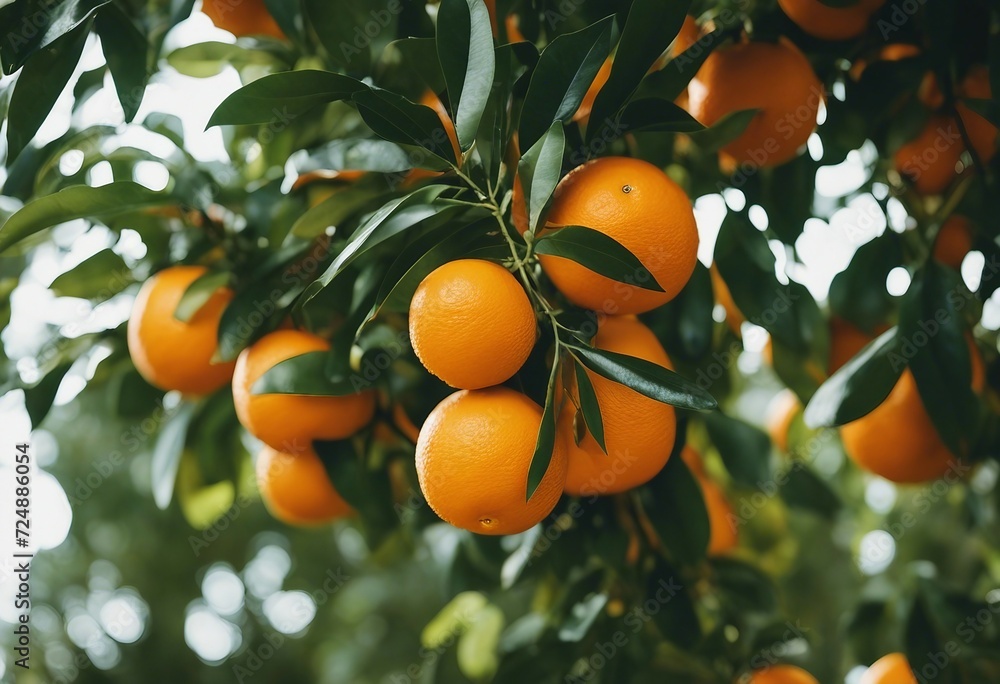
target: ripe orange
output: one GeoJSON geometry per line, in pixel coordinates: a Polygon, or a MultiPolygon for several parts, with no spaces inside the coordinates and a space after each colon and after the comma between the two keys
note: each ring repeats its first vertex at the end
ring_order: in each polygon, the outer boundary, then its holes
{"type": "Polygon", "coordinates": [[[725,323],[737,337],[741,336],[741,329],[742,323],[746,320],[733,299],[731,292],[725,282],[715,265],[709,270],[717,303],[722,306],[726,314],[725,323]]]}
{"type": "Polygon", "coordinates": [[[689,446],[685,446],[681,453],[683,459],[700,485],[708,514],[710,529],[710,537],[708,553],[711,557],[723,554],[734,548],[738,545],[738,534],[731,521],[733,510],[722,488],[707,475],[699,454],[689,446]]]}
{"type": "Polygon", "coordinates": [[[794,665],[776,665],[753,672],[745,684],[819,684],[818,680],[805,670],[794,665]]]}
{"type": "MultiPolygon", "coordinates": [[[[996,153],[997,137],[998,129],[988,120],[968,107],[964,102],[957,102],[956,108],[965,128],[972,146],[980,160],[984,163],[988,163],[996,153]]],[[[964,97],[975,99],[992,99],[988,68],[984,65],[977,65],[971,69],[963,80],[960,87],[960,94],[964,97]]]]}
{"type": "Polygon", "coordinates": [[[669,56],[675,57],[681,54],[693,45],[699,40],[701,30],[695,18],[690,15],[686,15],[678,34],[675,38],[669,49],[669,56]]]}
{"type": "MultiPolygon", "coordinates": [[[[569,463],[565,491],[571,495],[592,496],[622,492],[643,484],[659,473],[671,455],[676,431],[676,417],[673,407],[646,397],[627,387],[587,370],[587,374],[593,385],[601,411],[607,452],[603,452],[588,430],[577,446],[574,436],[574,418],[579,400],[575,380],[571,382],[559,416],[558,431],[568,447],[569,463]]],[[[667,368],[672,368],[671,361],[652,331],[633,316],[607,317],[601,324],[594,341],[597,348],[641,358],[667,368]]]]}
{"type": "Polygon", "coordinates": [[[952,215],[943,224],[934,246],[933,255],[936,260],[955,269],[959,269],[966,255],[971,251],[973,244],[973,231],[971,221],[963,215],[952,215]]]}
{"type": "Polygon", "coordinates": [[[159,272],[145,282],[137,295],[127,327],[128,348],[135,367],[147,381],[163,390],[174,390],[193,395],[209,394],[226,384],[233,375],[234,362],[212,363],[217,349],[218,327],[222,314],[234,295],[228,288],[221,288],[185,323],[173,317],[175,310],[187,288],[208,270],[200,266],[174,266],[159,272]]]}
{"type": "Polygon", "coordinates": [[[642,160],[620,157],[607,157],[584,163],[565,176],[557,187],[546,225],[553,229],[573,225],[585,226],[609,235],[631,251],[650,272],[665,292],[656,292],[612,280],[568,259],[544,255],[540,259],[546,273],[560,291],[574,304],[609,314],[633,314],[648,311],[673,299],[689,280],[695,266],[699,239],[690,200],[681,188],[657,167],[642,160]]]}
{"type": "Polygon", "coordinates": [[[592,81],[572,119],[573,121],[582,122],[587,122],[597,96],[599,92],[606,83],[610,75],[612,66],[612,60],[609,56],[602,65],[592,81]]]}
{"type": "Polygon", "coordinates": [[[795,419],[802,411],[801,403],[795,393],[788,389],[784,389],[773,398],[767,408],[765,426],[772,442],[782,454],[788,451],[789,443],[789,431],[795,419]]]}
{"type": "Polygon", "coordinates": [[[444,520],[457,527],[481,534],[494,535],[516,534],[529,529],[547,516],[558,502],[566,475],[566,449],[562,440],[557,439],[548,469],[529,501],[525,501],[528,474],[542,417],[542,408],[525,395],[504,387],[493,387],[488,389],[456,392],[445,399],[431,412],[420,431],[416,447],[416,466],[420,487],[430,507],[444,520]]]}
{"type": "MultiPolygon", "coordinates": [[[[937,479],[949,471],[958,460],[941,440],[922,402],[912,371],[906,369],[884,402],[867,415],[842,427],[841,436],[845,450],[859,467],[898,483],[918,483],[937,479]]],[[[970,343],[972,362],[972,387],[977,392],[981,391],[984,381],[983,361],[977,349],[970,343]]]]}
{"type": "Polygon", "coordinates": [[[419,285],[410,304],[409,323],[410,338],[414,351],[427,370],[451,386],[464,389],[478,389],[502,383],[514,375],[528,358],[536,339],[536,324],[534,311],[526,293],[513,275],[500,265],[485,260],[463,259],[445,264],[430,273],[419,285]]]}
{"type": "Polygon", "coordinates": [[[309,333],[297,330],[278,330],[265,336],[239,355],[233,379],[233,396],[237,414],[241,423],[249,432],[269,446],[283,452],[297,454],[310,450],[313,439],[334,440],[350,437],[373,418],[375,407],[375,394],[369,390],[345,396],[314,396],[283,394],[251,394],[255,382],[278,363],[309,352],[330,350],[330,345],[326,340],[309,333]]]}
{"type": "Polygon", "coordinates": [[[740,136],[721,150],[722,165],[729,167],[746,163],[756,168],[777,166],[794,158],[816,128],[818,108],[824,99],[823,87],[805,56],[793,43],[783,39],[780,43],[746,42],[716,51],[708,58],[688,87],[690,113],[704,125],[711,126],[726,116],[740,110],[756,109],[760,110],[740,136]]]}
{"type": "Polygon", "coordinates": [[[945,190],[957,176],[957,169],[964,147],[955,118],[944,115],[936,115],[931,117],[925,126],[915,139],[899,148],[894,158],[896,171],[911,182],[920,194],[937,194],[945,190]]]}
{"type": "Polygon", "coordinates": [[[263,0],[204,0],[202,10],[213,22],[217,27],[229,31],[238,37],[254,35],[266,35],[281,39],[285,38],[284,33],[269,13],[263,0]]]}
{"type": "Polygon", "coordinates": [[[789,18],[807,34],[825,40],[843,40],[856,37],[866,30],[871,16],[886,0],[863,0],[851,6],[839,8],[826,5],[819,0],[779,0],[778,4],[789,18]]]}
{"type": "Polygon", "coordinates": [[[870,666],[861,678],[858,684],[917,684],[917,681],[905,655],[901,653],[894,653],[884,656],[870,666]]]}
{"type": "Polygon", "coordinates": [[[353,510],[335,489],[319,457],[310,449],[297,454],[284,453],[265,446],[258,455],[256,463],[256,472],[258,488],[265,505],[275,518],[292,525],[320,525],[351,514],[353,510]]]}

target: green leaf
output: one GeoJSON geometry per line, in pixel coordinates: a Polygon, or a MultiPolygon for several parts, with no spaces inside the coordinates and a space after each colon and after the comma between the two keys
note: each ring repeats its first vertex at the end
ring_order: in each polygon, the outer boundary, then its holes
{"type": "Polygon", "coordinates": [[[705,414],[704,419],[710,439],[719,451],[727,470],[735,481],[750,487],[758,487],[762,484],[771,480],[770,456],[771,452],[771,441],[767,433],[752,425],[719,412],[705,414]]]}
{"type": "Polygon", "coordinates": [[[195,78],[208,78],[220,74],[229,66],[241,71],[249,67],[271,67],[276,70],[282,64],[276,56],[263,50],[249,49],[243,45],[210,41],[205,41],[176,49],[166,56],[167,63],[181,74],[195,78]]]}
{"type": "Polygon", "coordinates": [[[574,364],[581,411],[589,431],[603,452],[607,453],[602,415],[595,389],[584,367],[579,364],[574,364]]]}
{"type": "Polygon", "coordinates": [[[641,84],[643,93],[649,93],[670,101],[676,100],[684,91],[717,45],[723,42],[723,28],[701,37],[698,41],[678,56],[672,59],[661,69],[647,75],[641,84]]]}
{"type": "Polygon", "coordinates": [[[664,132],[697,133],[706,130],[705,126],[692,117],[688,112],[670,100],[658,98],[645,98],[633,100],[625,107],[618,122],[618,133],[633,133],[641,131],[664,132]]]}
{"type": "Polygon", "coordinates": [[[83,261],[68,271],[58,276],[48,287],[58,296],[105,300],[120,292],[134,281],[133,275],[121,257],[110,249],[104,249],[83,261]]]}
{"type": "Polygon", "coordinates": [[[712,313],[715,303],[710,272],[701,262],[697,262],[691,278],[678,295],[663,307],[650,313],[646,321],[662,341],[672,356],[677,354],[688,360],[696,361],[701,359],[710,352],[715,325],[712,313]]]}
{"type": "Polygon", "coordinates": [[[542,213],[561,177],[562,163],[565,144],[565,137],[562,123],[556,120],[542,137],[524,153],[518,163],[518,170],[527,206],[530,229],[535,230],[539,223],[542,213]]]}
{"type": "Polygon", "coordinates": [[[95,219],[112,216],[148,207],[169,205],[176,201],[168,194],[153,191],[133,181],[118,181],[99,187],[80,185],[68,187],[54,194],[34,199],[8,219],[0,228],[0,254],[21,240],[49,227],[80,218],[95,219]]]}
{"type": "MultiPolygon", "coordinates": [[[[385,140],[365,138],[347,138],[333,140],[312,151],[305,160],[299,162],[296,155],[296,169],[299,174],[317,170],[356,170],[383,173],[400,173],[413,168],[405,149],[396,144],[385,140]]],[[[380,188],[385,189],[384,182],[380,188]]]]}
{"type": "Polygon", "coordinates": [[[548,383],[542,417],[528,474],[526,494],[526,502],[530,499],[548,471],[555,444],[556,434],[556,415],[559,399],[556,395],[557,380],[561,362],[558,356],[558,346],[548,383]]]}
{"type": "Polygon", "coordinates": [[[35,385],[24,389],[25,407],[33,428],[37,429],[49,412],[63,379],[75,361],[69,360],[61,363],[50,371],[35,385]]]}
{"type": "Polygon", "coordinates": [[[190,284],[182,296],[174,312],[174,318],[182,322],[189,322],[194,316],[220,288],[227,285],[230,277],[229,273],[208,271],[190,284]]]}
{"type": "Polygon", "coordinates": [[[46,119],[55,103],[66,86],[80,59],[92,22],[87,20],[39,51],[27,62],[18,75],[10,101],[7,114],[7,156],[9,161],[15,159],[28,144],[46,119]]]}
{"type": "Polygon", "coordinates": [[[457,135],[461,149],[466,150],[472,146],[494,82],[495,60],[493,40],[489,12],[482,0],[441,0],[437,18],[436,45],[454,119],[457,135]]]}
{"type": "Polygon", "coordinates": [[[807,425],[812,428],[839,426],[865,416],[885,400],[906,367],[906,360],[898,353],[900,344],[898,329],[894,327],[866,346],[863,350],[829,378],[816,392],[805,409],[804,418],[807,425]]]}
{"type": "Polygon", "coordinates": [[[253,282],[236,294],[223,313],[218,326],[218,343],[216,356],[219,361],[230,361],[236,359],[242,350],[277,327],[285,315],[286,309],[305,286],[300,277],[291,277],[291,272],[285,270],[280,276],[253,282]]]}
{"type": "Polygon", "coordinates": [[[572,606],[568,617],[559,628],[558,637],[560,641],[574,643],[578,642],[584,639],[597,619],[602,616],[609,597],[605,592],[597,592],[589,595],[572,606]]]}
{"type": "Polygon", "coordinates": [[[581,30],[558,36],[543,50],[532,74],[521,111],[518,136],[521,149],[528,149],[536,143],[554,123],[569,121],[578,109],[587,91],[610,52],[615,19],[611,15],[581,30]]]}
{"type": "Polygon", "coordinates": [[[389,238],[406,230],[424,219],[440,214],[441,207],[430,204],[448,188],[445,186],[435,185],[421,188],[403,197],[392,200],[379,209],[360,226],[351,237],[349,242],[323,274],[306,291],[306,299],[310,299],[317,292],[325,287],[360,255],[389,238]]]}
{"type": "Polygon", "coordinates": [[[717,557],[710,560],[712,568],[711,579],[717,587],[724,605],[731,605],[733,609],[742,613],[756,613],[769,614],[776,610],[778,603],[777,591],[772,579],[759,568],[737,558],[717,557]]]}
{"type": "Polygon", "coordinates": [[[20,0],[16,2],[4,3],[0,8],[0,26],[4,27],[4,38],[0,43],[0,64],[4,74],[10,74],[23,66],[29,58],[89,20],[98,8],[108,4],[111,0],[63,0],[57,3],[50,0],[20,0]]]}
{"type": "Polygon", "coordinates": [[[501,168],[511,135],[511,118],[508,112],[512,93],[519,80],[538,59],[537,49],[530,43],[519,43],[499,46],[495,51],[495,66],[494,84],[490,94],[477,136],[476,150],[479,155],[488,178],[495,181],[499,178],[501,168]]]}
{"type": "MultiPolygon", "coordinates": [[[[351,73],[360,74],[368,73],[371,61],[372,41],[363,42],[359,40],[358,30],[368,39],[364,33],[366,24],[374,19],[379,22],[380,27],[391,20],[388,8],[400,6],[386,3],[376,6],[361,0],[339,0],[335,3],[324,0],[304,0],[303,8],[307,26],[314,31],[329,58],[336,64],[351,73]],[[372,16],[379,12],[379,17],[372,16]]],[[[295,5],[299,3],[285,3],[295,5]]]]}
{"type": "Polygon", "coordinates": [[[717,151],[743,134],[747,127],[760,110],[756,109],[748,109],[733,112],[725,116],[710,127],[698,132],[691,133],[690,137],[704,152],[713,152],[717,151]]]}
{"type": "Polygon", "coordinates": [[[615,121],[619,113],[635,92],[647,72],[667,49],[679,31],[691,4],[691,0],[633,0],[618,46],[607,83],[600,90],[594,102],[587,131],[587,142],[597,139],[606,121],[615,121]]]}
{"type": "Polygon", "coordinates": [[[575,357],[589,369],[600,375],[632,389],[654,400],[681,408],[700,411],[710,411],[716,409],[718,404],[712,396],[696,384],[687,380],[678,374],[657,364],[639,358],[604,350],[587,347],[577,344],[569,344],[575,357]]]}
{"type": "Polygon", "coordinates": [[[392,492],[387,468],[370,468],[360,456],[351,440],[333,441],[313,441],[314,449],[322,462],[335,489],[360,515],[369,546],[374,549],[400,524],[392,505],[392,492]]]}
{"type": "Polygon", "coordinates": [[[640,501],[657,535],[677,563],[697,564],[705,558],[710,538],[710,525],[701,487],[679,455],[674,452],[662,470],[646,485],[637,490],[640,501]]]}
{"type": "Polygon", "coordinates": [[[295,119],[309,110],[322,104],[351,99],[356,93],[367,90],[368,86],[360,81],[341,74],[317,70],[300,70],[279,73],[265,76],[232,93],[218,106],[208,122],[206,129],[219,125],[268,124],[284,129],[295,119]]]}
{"type": "Polygon", "coordinates": [[[179,465],[184,448],[188,427],[194,415],[197,404],[190,402],[182,402],[165,422],[156,441],[153,452],[151,467],[153,498],[156,504],[161,510],[165,510],[169,505],[172,498],[179,465]]]}
{"type": "Polygon", "coordinates": [[[330,228],[337,230],[345,222],[366,207],[384,192],[385,186],[381,179],[375,178],[370,179],[364,178],[356,182],[348,184],[334,191],[332,195],[317,205],[310,208],[297,219],[290,229],[290,235],[302,239],[312,239],[324,234],[330,228]]]}
{"type": "Polygon", "coordinates": [[[97,17],[95,25],[115,86],[119,101],[124,111],[126,124],[132,122],[138,111],[142,101],[149,75],[147,68],[147,57],[150,48],[146,37],[118,5],[112,4],[101,10],[97,17]]]}
{"type": "Polygon", "coordinates": [[[535,254],[566,258],[578,263],[597,273],[613,280],[656,292],[663,292],[662,288],[638,258],[612,237],[593,229],[579,226],[567,226],[552,231],[539,238],[535,244],[535,254]]]}
{"type": "MultiPolygon", "coordinates": [[[[445,128],[439,116],[432,108],[411,102],[404,97],[386,90],[374,88],[354,93],[353,100],[366,124],[378,135],[387,140],[412,147],[416,150],[428,152],[447,164],[456,163],[455,151],[445,128]]],[[[410,160],[414,167],[423,167],[424,162],[418,157],[410,160]]]]}
{"type": "Polygon", "coordinates": [[[690,592],[680,583],[682,575],[672,566],[657,557],[655,566],[646,579],[645,588],[646,601],[642,604],[644,611],[653,618],[658,629],[667,640],[686,649],[693,649],[702,638],[702,628],[690,592]]]}
{"type": "Polygon", "coordinates": [[[353,375],[338,382],[332,382],[328,376],[329,351],[314,351],[292,357],[277,364],[264,373],[251,387],[251,393],[255,395],[274,394],[291,394],[305,396],[346,396],[357,392],[353,375]]]}
{"type": "Polygon", "coordinates": [[[901,350],[908,359],[924,406],[942,440],[955,455],[962,456],[968,447],[969,435],[974,434],[977,414],[976,397],[971,387],[972,377],[968,333],[962,311],[971,298],[958,273],[932,259],[915,275],[903,300],[900,313],[900,334],[903,340],[901,350]]]}
{"type": "Polygon", "coordinates": [[[786,471],[780,491],[782,500],[790,507],[813,512],[827,519],[832,519],[843,507],[842,501],[826,481],[819,476],[815,471],[804,463],[796,462],[786,471]]]}
{"type": "Polygon", "coordinates": [[[505,623],[504,613],[498,606],[490,604],[477,612],[464,632],[459,638],[456,655],[460,671],[471,681],[490,681],[498,668],[499,660],[497,654],[498,646],[505,623]]]}
{"type": "Polygon", "coordinates": [[[881,324],[894,309],[895,303],[886,290],[885,283],[889,272],[904,262],[900,235],[888,230],[884,234],[858,248],[847,268],[835,276],[830,287],[829,297],[831,309],[840,317],[852,322],[864,330],[870,330],[881,324]]]}

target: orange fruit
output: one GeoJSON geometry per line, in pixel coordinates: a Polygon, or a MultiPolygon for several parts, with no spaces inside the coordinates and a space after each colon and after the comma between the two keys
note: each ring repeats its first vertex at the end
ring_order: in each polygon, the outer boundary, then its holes
{"type": "Polygon", "coordinates": [[[686,15],[678,34],[675,38],[669,49],[669,56],[676,57],[684,52],[698,41],[701,34],[701,30],[695,18],[690,15],[686,15]]]}
{"type": "Polygon", "coordinates": [[[944,115],[935,115],[930,118],[925,126],[915,139],[904,145],[897,151],[894,160],[896,170],[913,184],[914,188],[921,194],[937,194],[945,190],[957,176],[957,169],[964,147],[956,121],[951,117],[944,115]]]}
{"type": "Polygon", "coordinates": [[[795,393],[788,389],[783,389],[771,401],[766,411],[765,427],[773,443],[780,452],[784,453],[788,451],[789,443],[789,431],[795,419],[802,411],[801,403],[795,393]]]}
{"type": "Polygon", "coordinates": [[[497,23],[496,0],[484,0],[489,14],[494,39],[497,35],[497,30],[498,26],[497,23]]]}
{"type": "Polygon", "coordinates": [[[635,255],[664,291],[657,292],[612,280],[568,259],[545,255],[540,257],[543,269],[558,289],[574,304],[609,314],[633,314],[648,311],[673,299],[689,280],[696,262],[699,237],[690,200],[681,188],[656,166],[642,160],[620,157],[607,157],[585,163],[567,174],[557,186],[546,226],[552,229],[573,225],[589,227],[612,237],[635,255]]]}
{"type": "Polygon", "coordinates": [[[371,391],[364,391],[344,396],[322,396],[282,394],[251,394],[255,382],[272,368],[283,361],[310,352],[330,350],[330,345],[327,341],[310,333],[297,330],[278,330],[265,336],[241,353],[237,361],[233,381],[233,396],[237,415],[242,425],[257,438],[269,446],[283,452],[296,454],[308,451],[313,440],[334,440],[348,438],[373,419],[375,407],[375,394],[371,391]]]}
{"type": "Polygon", "coordinates": [[[778,4],[788,17],[806,33],[814,37],[826,40],[843,40],[856,37],[866,30],[871,16],[886,0],[863,0],[853,5],[841,8],[825,5],[819,0],[779,0],[778,4]]]}
{"type": "Polygon", "coordinates": [[[254,35],[267,35],[280,39],[284,39],[285,35],[268,11],[263,0],[204,0],[202,10],[213,22],[219,28],[229,31],[238,37],[254,35]]]}
{"type": "Polygon", "coordinates": [[[909,665],[908,660],[903,653],[893,653],[884,656],[870,666],[861,678],[858,684],[917,684],[917,680],[909,665]]]}
{"type": "Polygon", "coordinates": [[[493,387],[487,389],[457,392],[444,399],[429,415],[420,431],[416,447],[416,467],[420,487],[430,507],[444,520],[457,527],[481,534],[494,535],[516,534],[531,528],[550,513],[560,498],[566,474],[566,450],[562,440],[557,439],[547,471],[529,500],[525,502],[528,475],[542,416],[542,408],[525,395],[505,387],[493,387]]]}
{"type": "Polygon", "coordinates": [[[700,485],[708,514],[710,529],[710,538],[708,550],[709,556],[716,556],[725,553],[738,545],[738,534],[731,521],[733,510],[722,488],[707,475],[699,454],[689,446],[685,446],[681,453],[683,459],[700,485]]]}
{"type": "Polygon", "coordinates": [[[295,454],[284,453],[265,446],[258,455],[256,462],[256,477],[261,497],[269,511],[276,518],[290,525],[320,525],[351,514],[353,510],[335,489],[321,460],[311,449],[295,454]]]}
{"type": "MultiPolygon", "coordinates": [[[[959,459],[943,443],[924,406],[912,370],[906,369],[886,399],[869,414],[841,427],[841,437],[845,450],[858,466],[891,481],[899,483],[918,483],[936,479],[947,473],[959,459]]],[[[972,363],[972,387],[977,392],[982,390],[984,379],[983,361],[977,349],[970,343],[972,363]]]]}
{"type": "Polygon", "coordinates": [[[745,684],[819,684],[818,680],[805,670],[794,665],[776,665],[753,672],[745,684]]]}
{"type": "Polygon", "coordinates": [[[971,221],[963,215],[952,215],[945,222],[941,228],[933,249],[933,257],[940,262],[954,269],[959,269],[966,255],[972,250],[973,242],[973,231],[971,221]]]}
{"type": "Polygon", "coordinates": [[[410,341],[417,356],[427,370],[451,386],[464,389],[478,389],[502,383],[514,375],[528,358],[536,339],[535,313],[527,295],[515,277],[503,267],[493,262],[475,259],[462,259],[442,265],[425,277],[418,287],[411,301],[409,316],[410,341]]]}
{"type": "MultiPolygon", "coordinates": [[[[972,146],[980,160],[984,163],[988,163],[996,153],[997,135],[998,129],[988,120],[968,107],[964,102],[957,102],[956,109],[961,118],[972,146]]],[[[988,68],[984,65],[977,65],[971,69],[963,80],[959,88],[961,96],[973,99],[992,99],[988,68]]]]}
{"type": "Polygon", "coordinates": [[[526,42],[527,38],[523,34],[520,29],[520,21],[518,16],[514,14],[509,14],[505,19],[505,26],[507,34],[508,42],[512,43],[521,42],[526,42]]]}
{"type": "Polygon", "coordinates": [[[783,39],[780,43],[746,42],[715,51],[706,61],[688,87],[690,113],[704,125],[711,126],[726,116],[740,110],[756,109],[760,110],[741,135],[721,149],[721,158],[724,166],[748,164],[756,168],[777,166],[794,158],[816,128],[818,108],[824,99],[823,87],[805,56],[793,43],[783,39]]]}
{"type": "Polygon", "coordinates": [[[741,325],[746,320],[733,299],[730,291],[720,273],[714,264],[710,270],[711,279],[717,303],[722,306],[726,314],[725,323],[737,337],[741,336],[741,325]]]}
{"type": "MultiPolygon", "coordinates": [[[[832,317],[829,323],[830,345],[828,367],[828,374],[831,375],[841,368],[874,339],[874,336],[858,328],[849,322],[838,317],[832,317]]],[[[879,329],[879,333],[884,332],[884,329],[879,329]]]]}
{"type": "Polygon", "coordinates": [[[218,329],[221,316],[234,295],[228,288],[219,288],[186,323],[174,318],[174,313],[188,287],[209,270],[200,266],[173,266],[157,273],[144,283],[135,300],[127,328],[128,349],[135,367],[147,381],[163,390],[174,390],[193,395],[204,395],[213,392],[229,382],[234,370],[234,362],[212,363],[217,347],[218,329]]]}
{"type": "Polygon", "coordinates": [[[577,122],[587,122],[594,103],[599,92],[606,83],[610,75],[612,66],[612,60],[609,56],[602,65],[592,81],[572,119],[577,122]]]}
{"type": "MultiPolygon", "coordinates": [[[[593,496],[622,492],[643,484],[658,474],[670,457],[676,433],[676,417],[673,407],[648,398],[625,386],[587,370],[587,375],[593,385],[601,412],[607,453],[603,452],[588,430],[577,446],[574,434],[574,419],[579,401],[575,378],[571,382],[559,416],[558,430],[568,449],[569,464],[565,487],[567,493],[580,496],[593,496]]],[[[601,324],[593,343],[597,348],[636,357],[672,369],[671,361],[652,331],[634,316],[607,317],[601,324]]]]}

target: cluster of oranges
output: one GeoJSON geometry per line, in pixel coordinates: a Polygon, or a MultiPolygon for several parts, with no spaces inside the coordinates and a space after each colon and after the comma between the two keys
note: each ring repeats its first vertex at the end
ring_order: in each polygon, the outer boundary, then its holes
{"type": "MultiPolygon", "coordinates": [[[[917,680],[905,655],[897,652],[886,655],[871,665],[861,677],[858,684],[917,684],[917,680]]],[[[819,684],[818,680],[807,671],[794,665],[783,664],[769,667],[748,674],[739,684],[819,684]]]]}

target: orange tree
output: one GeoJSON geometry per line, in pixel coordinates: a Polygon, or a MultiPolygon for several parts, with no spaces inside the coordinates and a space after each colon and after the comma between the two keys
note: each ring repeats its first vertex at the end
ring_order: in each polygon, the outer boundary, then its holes
{"type": "MultiPolygon", "coordinates": [[[[192,21],[193,1],[15,0],[0,7],[0,96],[6,132],[0,235],[5,326],[23,274],[50,249],[67,250],[66,226],[102,231],[106,244],[47,284],[54,294],[102,305],[134,299],[127,324],[56,332],[29,366],[4,356],[6,389],[20,390],[32,425],[39,426],[80,358],[98,364],[78,402],[110,397],[118,418],[156,426],[147,475],[152,501],[168,511],[175,500],[192,527],[211,531],[257,494],[276,519],[311,528],[292,539],[315,546],[333,525],[366,548],[361,574],[436,558],[430,614],[417,625],[391,622],[380,638],[391,654],[352,665],[349,681],[836,682],[1000,682],[998,639],[996,316],[996,107],[990,92],[1000,70],[1000,6],[984,0],[575,1],[479,0],[205,0],[201,10],[236,42],[176,40],[192,21]],[[149,82],[212,77],[228,69],[244,82],[202,122],[144,106],[149,82]],[[191,123],[222,129],[227,160],[204,162],[191,123]],[[854,253],[824,285],[812,274],[839,248],[854,253]],[[88,104],[113,89],[119,103],[106,121],[88,114],[88,104]],[[693,212],[693,199],[715,197],[716,212],[693,212]],[[46,120],[69,121],[64,134],[46,134],[46,120]],[[829,255],[806,255],[819,231],[829,255]],[[150,164],[167,174],[159,187],[144,174],[150,164]],[[69,88],[70,112],[55,106],[69,88]]],[[[342,681],[320,660],[306,680],[342,681]]],[[[104,446],[94,441],[76,453],[97,459],[104,446]]],[[[242,518],[233,536],[261,518],[242,518]]]]}

